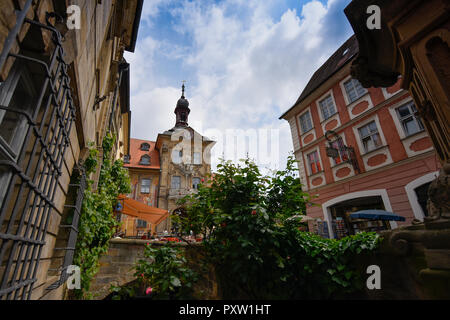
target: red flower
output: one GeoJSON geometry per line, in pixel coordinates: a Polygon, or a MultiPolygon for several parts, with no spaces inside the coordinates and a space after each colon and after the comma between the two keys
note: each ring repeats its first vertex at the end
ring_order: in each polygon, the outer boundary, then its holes
{"type": "Polygon", "coordinates": [[[201,182],[203,183],[205,181],[202,177],[201,182]]]}
{"type": "Polygon", "coordinates": [[[251,214],[254,215],[258,214],[257,213],[256,210],[252,210],[251,214]]]}
{"type": "Polygon", "coordinates": [[[152,293],[153,289],[150,287],[149,286],[146,290],[146,295],[148,295],[152,293]]]}
{"type": "Polygon", "coordinates": [[[141,277],[144,277],[144,275],[145,274],[141,273],[141,277]]]}
{"type": "Polygon", "coordinates": [[[222,227],[226,227],[226,223],[222,223],[221,225],[222,227]]]}

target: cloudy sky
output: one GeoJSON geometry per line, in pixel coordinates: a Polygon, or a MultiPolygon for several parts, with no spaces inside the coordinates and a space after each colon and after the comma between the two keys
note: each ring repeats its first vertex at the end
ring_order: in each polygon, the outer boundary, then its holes
{"type": "MultiPolygon", "coordinates": [[[[261,141],[263,128],[269,135],[278,132],[279,151],[273,150],[276,161],[260,161],[261,166],[274,168],[278,166],[284,167],[287,156],[292,149],[290,130],[286,121],[278,119],[281,114],[292,106],[314,72],[353,32],[343,12],[350,0],[149,0],[145,1],[135,53],[126,53],[126,58],[131,64],[131,98],[132,122],[131,137],[155,141],[157,134],[173,127],[175,123],[174,107],[181,94],[181,82],[186,79],[186,97],[190,103],[189,124],[202,134],[218,139],[215,133],[236,129],[255,129],[261,141]]],[[[215,159],[224,153],[222,145],[216,148],[215,159]]]]}

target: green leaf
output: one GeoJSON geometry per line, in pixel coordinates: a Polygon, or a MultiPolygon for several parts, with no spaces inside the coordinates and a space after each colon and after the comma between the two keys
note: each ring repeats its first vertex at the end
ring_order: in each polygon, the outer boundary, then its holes
{"type": "Polygon", "coordinates": [[[171,280],[171,284],[175,287],[177,287],[181,286],[181,282],[179,278],[173,277],[171,280]]]}

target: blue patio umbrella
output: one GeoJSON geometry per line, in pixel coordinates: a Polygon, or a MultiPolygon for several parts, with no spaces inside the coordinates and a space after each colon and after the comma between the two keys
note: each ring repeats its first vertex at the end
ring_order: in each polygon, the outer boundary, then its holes
{"type": "Polygon", "coordinates": [[[405,221],[405,218],[388,211],[371,209],[369,210],[363,210],[355,212],[351,214],[350,215],[351,218],[361,218],[373,220],[382,220],[401,221],[405,221]]]}

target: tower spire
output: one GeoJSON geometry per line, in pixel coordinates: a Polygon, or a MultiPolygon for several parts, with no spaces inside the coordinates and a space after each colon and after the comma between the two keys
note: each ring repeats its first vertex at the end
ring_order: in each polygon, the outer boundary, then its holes
{"type": "Polygon", "coordinates": [[[182,95],[180,99],[178,100],[177,105],[175,109],[176,119],[176,127],[187,127],[188,125],[188,116],[190,112],[188,100],[185,97],[185,80],[183,80],[182,83],[182,95]]]}

